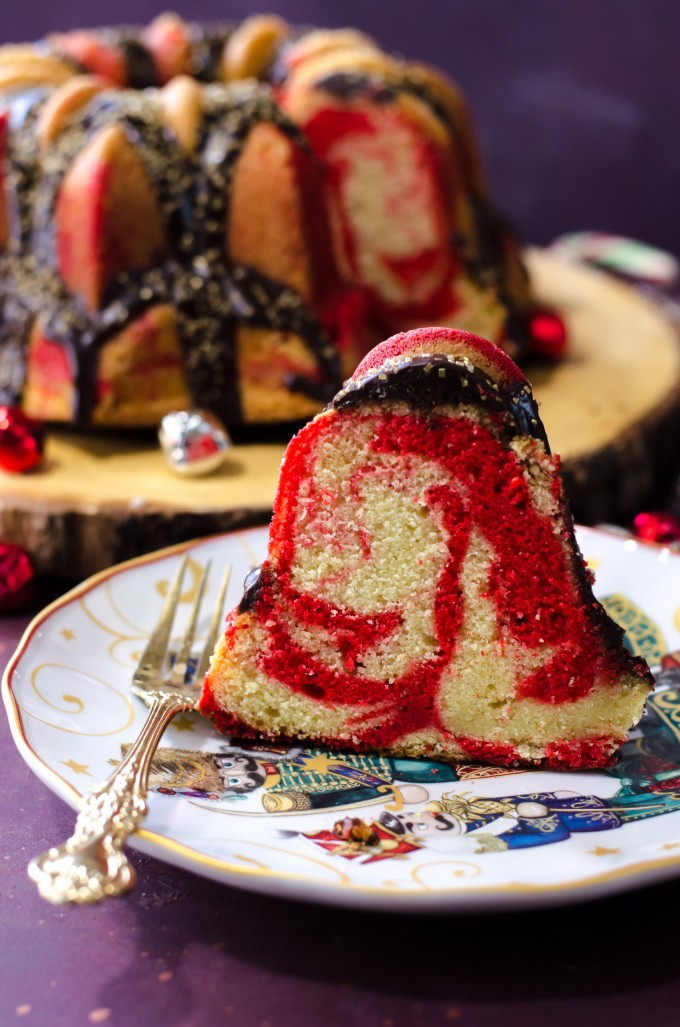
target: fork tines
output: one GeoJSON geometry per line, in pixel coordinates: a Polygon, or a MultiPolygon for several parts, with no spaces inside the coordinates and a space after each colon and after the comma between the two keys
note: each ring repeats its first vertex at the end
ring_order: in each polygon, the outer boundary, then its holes
{"type": "Polygon", "coordinates": [[[187,677],[191,677],[192,682],[198,683],[203,680],[217,638],[231,567],[227,566],[223,576],[200,659],[194,673],[190,675],[191,665],[191,654],[199,615],[211,566],[210,560],[202,570],[184,636],[168,677],[161,681],[163,669],[167,656],[174,618],[179,604],[190,556],[186,555],[183,559],[170,584],[159,619],[143,652],[133,678],[134,686],[142,690],[163,686],[175,690],[180,690],[188,686],[187,677]]]}

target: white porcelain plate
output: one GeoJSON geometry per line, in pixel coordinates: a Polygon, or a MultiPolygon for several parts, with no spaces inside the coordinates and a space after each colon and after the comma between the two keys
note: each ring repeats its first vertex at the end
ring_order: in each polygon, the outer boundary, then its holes
{"type": "MultiPolygon", "coordinates": [[[[680,666],[672,653],[680,649],[680,554],[600,530],[578,529],[580,545],[597,578],[597,595],[627,630],[627,643],[654,667],[659,686],[615,767],[605,773],[513,772],[485,767],[354,755],[316,750],[241,746],[220,735],[196,714],[179,716],[167,732],[154,765],[148,820],[131,842],[139,850],[218,881],[272,894],[358,907],[416,911],[482,911],[575,901],[633,888],[680,874],[680,666]]],[[[99,574],[47,608],[32,622],[5,673],[5,699],[16,744],[32,770],[58,795],[75,807],[80,795],[107,776],[123,747],[137,736],[147,708],[128,691],[132,669],[158,615],[167,583],[182,551],[192,553],[192,579],[183,603],[188,610],[199,565],[212,557],[214,569],[209,587],[215,595],[224,564],[232,564],[229,603],[239,601],[243,577],[265,555],[266,529],[253,529],[163,551],[99,574]]]]}

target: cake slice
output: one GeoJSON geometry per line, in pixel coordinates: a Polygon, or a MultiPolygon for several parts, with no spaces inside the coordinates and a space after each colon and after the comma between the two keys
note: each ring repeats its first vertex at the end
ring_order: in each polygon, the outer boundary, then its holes
{"type": "Polygon", "coordinates": [[[372,350],[333,402],[291,441],[283,461],[265,561],[229,618],[205,682],[199,708],[222,730],[242,736],[322,742],[336,747],[456,760],[582,768],[605,766],[640,716],[653,680],[645,663],[624,648],[622,634],[593,596],[590,575],[578,549],[559,474],[559,459],[552,456],[528,381],[502,351],[479,336],[433,327],[397,335],[372,350]]]}
{"type": "MultiPolygon", "coordinates": [[[[435,323],[477,331],[501,345],[515,359],[526,357],[528,348],[545,355],[536,306],[513,231],[490,203],[469,112],[458,87],[432,69],[415,65],[381,52],[372,41],[332,32],[284,48],[280,62],[287,70],[278,90],[279,103],[308,136],[314,151],[324,162],[334,250],[337,262],[346,279],[361,286],[378,338],[395,330],[435,323]]],[[[560,321],[544,310],[559,338],[564,335],[560,321]]]]}

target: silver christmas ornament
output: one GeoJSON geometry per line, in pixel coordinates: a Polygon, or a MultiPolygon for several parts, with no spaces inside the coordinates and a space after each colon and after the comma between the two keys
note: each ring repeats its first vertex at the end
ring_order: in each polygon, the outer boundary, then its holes
{"type": "Polygon", "coordinates": [[[169,467],[178,474],[186,476],[197,476],[209,474],[221,465],[231,444],[227,431],[218,419],[209,411],[197,409],[186,411],[172,411],[163,417],[158,434],[160,443],[169,467]]]}

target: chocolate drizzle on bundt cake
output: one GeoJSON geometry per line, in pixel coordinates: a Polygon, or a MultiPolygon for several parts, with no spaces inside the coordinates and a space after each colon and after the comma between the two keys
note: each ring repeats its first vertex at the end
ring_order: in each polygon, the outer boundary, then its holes
{"type": "Polygon", "coordinates": [[[203,92],[201,125],[195,151],[190,157],[171,144],[158,105],[136,94],[105,91],[93,99],[43,159],[28,143],[45,97],[34,97],[17,138],[17,184],[10,194],[20,199],[11,211],[17,229],[7,262],[12,268],[6,280],[16,298],[39,323],[42,337],[65,351],[67,362],[74,364],[75,420],[91,421],[97,386],[99,352],[109,339],[161,304],[172,304],[179,322],[185,372],[193,402],[212,409],[231,424],[242,420],[234,327],[240,324],[296,335],[310,351],[316,368],[315,377],[293,372],[285,380],[286,387],[322,404],[332,396],[342,379],[337,348],[299,292],[250,266],[231,261],[226,249],[229,227],[231,185],[240,156],[255,126],[265,124],[284,134],[308,162],[312,160],[306,140],[265,91],[249,83],[230,87],[208,86],[203,92]],[[108,131],[130,149],[148,181],[147,218],[148,267],[115,272],[111,282],[96,280],[96,266],[70,268],[68,257],[79,244],[70,238],[84,231],[82,223],[69,219],[68,177],[75,164],[108,131]],[[155,221],[155,241],[149,237],[155,221]],[[31,165],[41,159],[41,170],[31,165]]]}
{"type": "Polygon", "coordinates": [[[395,327],[435,321],[483,330],[517,357],[535,343],[538,320],[513,234],[489,202],[465,104],[455,87],[434,71],[385,55],[372,40],[355,31],[295,30],[273,15],[248,19],[239,25],[192,26],[165,14],[143,29],[80,31],[52,35],[44,45],[0,48],[0,391],[3,401],[20,402],[33,416],[106,425],[153,425],[168,408],[193,404],[208,407],[231,425],[304,419],[329,400],[377,336],[395,327]]]}
{"type": "MultiPolygon", "coordinates": [[[[515,356],[525,353],[532,347],[529,320],[521,316],[516,303],[520,295],[528,303],[529,288],[527,277],[516,250],[509,242],[515,236],[512,228],[491,202],[483,185],[479,163],[467,125],[461,118],[462,109],[449,107],[439,98],[430,81],[416,68],[407,68],[387,76],[382,68],[380,74],[335,71],[315,81],[316,89],[349,104],[367,102],[376,105],[394,105],[400,98],[414,98],[425,106],[442,124],[455,142],[457,161],[456,172],[461,180],[458,187],[467,204],[467,224],[452,225],[452,251],[456,253],[470,281],[482,290],[491,289],[500,299],[506,313],[501,338],[511,342],[510,346],[515,356]],[[514,287],[509,281],[514,276],[514,287]]],[[[398,321],[394,315],[387,320],[398,321]]]]}
{"type": "Polygon", "coordinates": [[[266,561],[229,619],[204,686],[200,707],[222,729],[239,735],[321,741],[335,746],[512,765],[529,764],[582,768],[606,765],[641,713],[652,681],[645,662],[628,654],[622,634],[593,596],[590,577],[577,547],[558,471],[526,379],[500,349],[475,336],[446,329],[426,329],[397,336],[372,351],[333,402],[291,441],[282,465],[266,561]]]}

